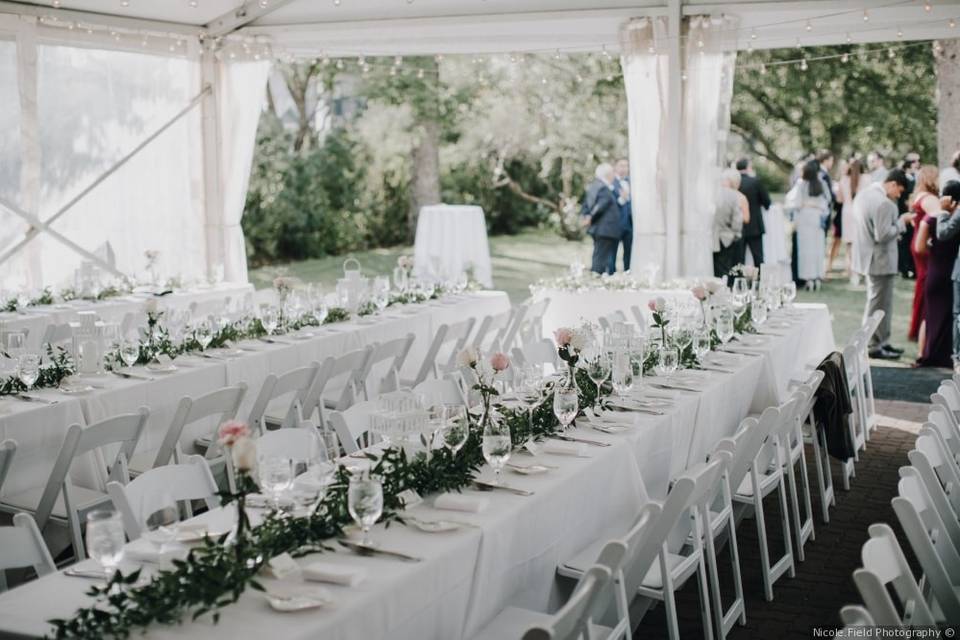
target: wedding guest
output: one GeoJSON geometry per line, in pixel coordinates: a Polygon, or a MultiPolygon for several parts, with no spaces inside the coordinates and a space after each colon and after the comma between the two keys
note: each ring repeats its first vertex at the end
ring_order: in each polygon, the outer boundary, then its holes
{"type": "Polygon", "coordinates": [[[749,223],[751,216],[748,202],[745,196],[738,191],[742,175],[735,169],[727,168],[721,174],[721,186],[718,195],[713,225],[713,260],[714,276],[726,278],[732,268],[738,264],[741,254],[742,232],[745,224],[749,223]]]}
{"type": "Polygon", "coordinates": [[[940,176],[940,183],[941,191],[950,181],[956,181],[960,182],[960,149],[952,155],[950,166],[941,169],[940,176]]]}
{"type": "MultiPolygon", "coordinates": [[[[940,240],[937,233],[938,219],[941,213],[941,202],[933,192],[922,196],[923,208],[917,208],[925,214],[918,224],[915,242],[917,254],[926,257],[926,268],[924,306],[925,337],[916,365],[923,367],[952,367],[953,341],[956,330],[954,288],[951,278],[960,248],[960,234],[947,239],[940,240]]],[[[944,189],[945,201],[943,211],[950,213],[956,209],[956,197],[960,197],[960,182],[952,181],[944,189]]],[[[924,186],[921,181],[932,179],[935,186],[937,171],[935,167],[927,166],[922,169],[918,181],[918,190],[924,186]],[[932,170],[925,175],[927,168],[932,170]]]]}
{"type": "Polygon", "coordinates": [[[805,282],[808,290],[819,289],[825,273],[825,230],[830,220],[830,200],[827,194],[827,190],[820,177],[820,165],[813,159],[805,165],[801,176],[785,197],[784,208],[792,213],[797,235],[797,279],[805,282]]]}
{"type": "MultiPolygon", "coordinates": [[[[908,224],[905,232],[898,241],[898,265],[901,276],[907,279],[912,279],[918,276],[917,268],[915,264],[912,249],[913,244],[914,224],[908,224]]],[[[907,177],[909,185],[897,203],[899,213],[904,213],[910,210],[910,204],[916,183],[916,177],[920,167],[919,155],[912,151],[904,157],[901,167],[907,177]]]]}
{"type": "MultiPolygon", "coordinates": [[[[631,195],[629,177],[629,161],[625,158],[621,158],[616,162],[615,167],[614,191],[617,196],[617,200],[620,210],[620,220],[622,232],[620,242],[622,246],[622,262],[624,271],[630,270],[633,235],[631,195]]],[[[616,249],[611,257],[611,262],[608,269],[610,273],[616,272],[616,249]]]]}
{"type": "Polygon", "coordinates": [[[612,274],[611,261],[621,240],[622,230],[620,220],[620,210],[614,190],[614,169],[609,163],[602,163],[595,169],[595,179],[588,187],[581,210],[583,221],[588,227],[587,233],[593,237],[594,245],[591,270],[599,274],[606,272],[612,274]]]}
{"type": "MultiPolygon", "coordinates": [[[[960,181],[949,181],[943,189],[943,197],[940,202],[941,212],[937,217],[936,228],[934,235],[938,241],[947,242],[960,238],[960,214],[956,213],[960,199],[960,181]]],[[[960,256],[955,256],[951,275],[952,285],[952,330],[953,336],[952,343],[954,357],[960,356],[960,312],[960,256]]]]}
{"type": "Polygon", "coordinates": [[[834,222],[834,237],[829,259],[828,271],[832,270],[834,260],[839,253],[841,243],[845,248],[847,264],[846,271],[846,277],[851,279],[851,283],[855,284],[855,277],[851,268],[852,258],[852,244],[856,236],[856,230],[853,218],[853,201],[859,190],[869,182],[869,178],[863,174],[863,166],[859,158],[855,156],[848,162],[839,182],[838,195],[838,205],[839,209],[834,222]]]}
{"type": "Polygon", "coordinates": [[[760,265],[764,263],[763,242],[763,236],[765,232],[762,210],[771,207],[771,199],[766,189],[754,175],[753,167],[750,158],[742,157],[736,163],[736,168],[740,175],[739,191],[746,198],[749,209],[749,221],[743,226],[743,254],[738,262],[746,264],[745,256],[746,250],[750,251],[754,265],[760,265]]]}
{"type": "Polygon", "coordinates": [[[884,310],[884,317],[873,335],[869,339],[868,352],[871,357],[885,359],[898,359],[904,351],[890,344],[894,282],[897,271],[897,239],[904,230],[907,221],[913,216],[909,212],[898,216],[896,201],[909,184],[903,170],[895,169],[890,171],[882,182],[874,182],[859,191],[854,201],[854,214],[857,230],[857,239],[854,245],[854,271],[867,277],[867,298],[865,308],[864,321],[877,310],[884,310]]]}
{"type": "MultiPolygon", "coordinates": [[[[927,274],[926,236],[922,242],[912,241],[910,249],[912,255],[916,277],[911,317],[907,339],[918,342],[918,352],[922,354],[924,345],[924,309],[925,281],[927,274]]],[[[911,209],[914,214],[914,223],[907,227],[919,226],[929,216],[936,216],[939,210],[938,169],[931,165],[922,167],[918,175],[911,209]]]]}
{"type": "Polygon", "coordinates": [[[884,182],[889,171],[887,167],[885,158],[881,151],[875,150],[868,154],[867,159],[867,164],[872,182],[880,184],[884,182]]]}

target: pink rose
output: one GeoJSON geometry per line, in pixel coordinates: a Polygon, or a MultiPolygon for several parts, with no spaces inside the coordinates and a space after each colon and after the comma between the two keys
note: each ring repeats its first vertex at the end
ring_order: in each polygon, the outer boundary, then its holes
{"type": "Polygon", "coordinates": [[[554,331],[554,338],[559,347],[564,347],[569,345],[573,337],[573,331],[568,328],[560,328],[554,331]]]}
{"type": "Polygon", "coordinates": [[[227,447],[232,447],[239,439],[248,438],[251,434],[250,430],[246,423],[236,420],[231,420],[222,424],[218,431],[219,440],[220,444],[227,447]]]}
{"type": "Polygon", "coordinates": [[[490,359],[490,364],[495,372],[500,372],[506,370],[510,365],[510,359],[504,352],[495,352],[490,359]]]}
{"type": "Polygon", "coordinates": [[[701,285],[697,285],[691,288],[691,292],[696,299],[700,301],[704,301],[707,297],[707,289],[701,285]]]}
{"type": "Polygon", "coordinates": [[[658,310],[657,309],[656,304],[656,300],[654,299],[650,299],[647,304],[649,310],[654,311],[658,310]]]}

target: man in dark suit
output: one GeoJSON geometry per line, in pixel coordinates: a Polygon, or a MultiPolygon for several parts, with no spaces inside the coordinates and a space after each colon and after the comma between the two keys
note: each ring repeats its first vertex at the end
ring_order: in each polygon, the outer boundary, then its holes
{"type": "MultiPolygon", "coordinates": [[[[631,263],[632,237],[632,209],[629,176],[629,164],[627,158],[620,158],[615,165],[614,192],[617,197],[617,201],[620,208],[620,219],[622,232],[621,236],[623,271],[629,271],[631,263]]],[[[611,262],[609,266],[609,273],[616,272],[616,250],[611,257],[611,262]]]]}
{"type": "Polygon", "coordinates": [[[606,272],[612,274],[611,257],[615,257],[617,247],[620,243],[622,232],[620,220],[620,209],[614,190],[614,171],[611,165],[603,163],[596,168],[595,179],[588,187],[581,210],[584,224],[588,226],[587,233],[593,237],[594,245],[591,270],[599,274],[606,272]]]}
{"type": "Polygon", "coordinates": [[[746,248],[749,248],[755,265],[760,265],[764,262],[763,247],[763,235],[765,231],[762,214],[762,210],[771,207],[771,200],[767,191],[757,178],[753,176],[752,164],[749,158],[744,157],[739,159],[736,164],[736,168],[741,175],[739,190],[746,198],[749,206],[749,222],[743,225],[743,235],[742,254],[740,258],[740,263],[745,263],[746,248]]]}

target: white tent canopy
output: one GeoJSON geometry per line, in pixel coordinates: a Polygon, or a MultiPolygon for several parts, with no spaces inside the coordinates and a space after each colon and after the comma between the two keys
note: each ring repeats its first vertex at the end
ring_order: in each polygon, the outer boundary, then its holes
{"type": "Polygon", "coordinates": [[[704,229],[721,145],[725,138],[735,50],[956,37],[960,0],[745,0],[735,3],[689,0],[586,0],[188,0],[62,0],[45,2],[0,2],[0,95],[20,97],[0,106],[0,287],[64,284],[84,260],[129,275],[142,270],[144,250],[157,250],[162,275],[201,279],[223,271],[228,280],[246,280],[245,254],[240,222],[270,57],[605,51],[622,54],[630,115],[633,176],[646,180],[646,197],[635,201],[636,251],[661,265],[663,275],[703,273],[707,268],[704,229]]]}

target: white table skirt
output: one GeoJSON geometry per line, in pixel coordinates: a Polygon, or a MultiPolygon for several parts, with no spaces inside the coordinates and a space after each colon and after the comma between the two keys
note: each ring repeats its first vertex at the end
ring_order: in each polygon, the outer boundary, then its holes
{"type": "MultiPolygon", "coordinates": [[[[79,300],[66,303],[27,308],[20,312],[0,312],[0,330],[29,330],[28,345],[36,350],[47,326],[76,320],[80,311],[95,311],[103,321],[110,323],[121,323],[127,313],[133,312],[145,315],[146,300],[155,300],[161,309],[178,310],[187,308],[194,303],[204,306],[222,302],[228,298],[233,302],[253,293],[253,286],[248,283],[225,283],[211,287],[175,291],[170,294],[158,297],[151,294],[132,294],[97,302],[79,300]]],[[[206,314],[214,309],[207,309],[206,314]]]]}
{"type": "MultiPolygon", "coordinates": [[[[586,447],[587,458],[543,455],[546,462],[559,468],[541,476],[506,476],[510,484],[535,491],[535,496],[521,497],[503,493],[486,493],[490,506],[481,514],[454,514],[417,506],[417,513],[475,523],[479,528],[432,536],[398,525],[375,527],[373,536],[387,548],[422,556],[423,563],[407,563],[375,557],[358,557],[341,550],[299,560],[303,565],[315,560],[367,569],[367,581],[354,588],[329,586],[337,606],[298,614],[274,614],[256,591],[247,591],[238,603],[222,611],[220,623],[214,627],[208,618],[171,628],[151,627],[148,638],[246,637],[255,629],[279,638],[455,640],[470,637],[506,606],[523,606],[543,610],[555,608],[562,586],[556,577],[555,566],[587,544],[625,525],[646,501],[666,495],[669,479],[704,457],[718,439],[732,434],[744,416],[758,408],[758,381],[772,368],[779,382],[801,373],[804,363],[821,359],[833,348],[828,313],[824,305],[802,305],[806,320],[760,347],[763,358],[742,357],[735,374],[709,373],[702,393],[675,392],[676,406],[663,416],[636,414],[633,428],[616,436],[585,430],[581,435],[614,444],[609,448],[586,447]]],[[[0,631],[40,635],[48,631],[44,619],[66,616],[87,602],[85,581],[56,574],[27,584],[0,596],[0,631]]],[[[218,510],[200,517],[229,521],[230,515],[218,510]]]]}
{"type": "Polygon", "coordinates": [[[422,207],[419,214],[415,240],[415,274],[419,276],[430,276],[451,279],[472,268],[475,279],[486,287],[493,287],[490,255],[484,214],[482,208],[478,206],[440,204],[422,207]]]}

